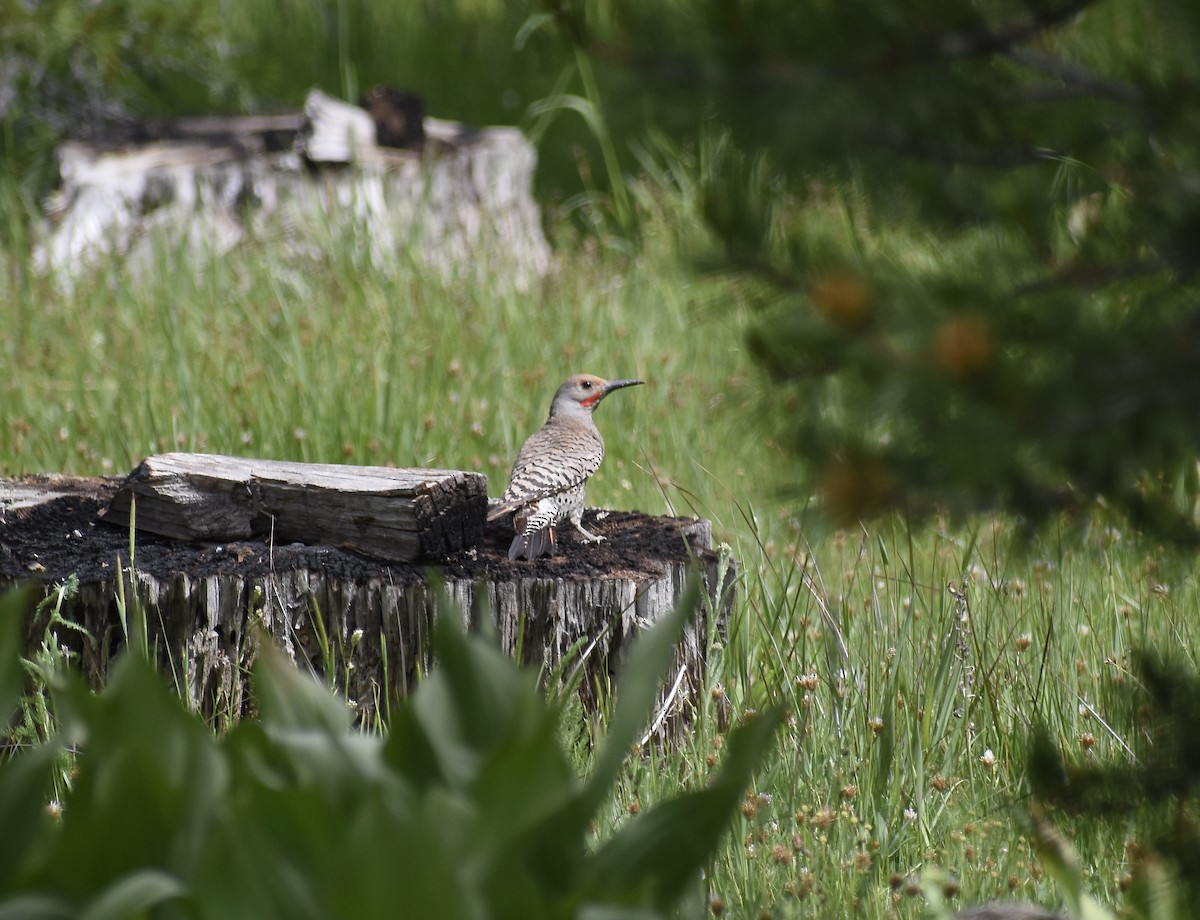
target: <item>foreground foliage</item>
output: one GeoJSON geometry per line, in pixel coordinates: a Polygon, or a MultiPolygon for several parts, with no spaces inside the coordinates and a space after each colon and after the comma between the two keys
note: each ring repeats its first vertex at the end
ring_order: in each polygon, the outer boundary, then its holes
{"type": "MultiPolygon", "coordinates": [[[[0,769],[0,916],[117,918],[155,910],[155,916],[226,917],[446,917],[656,917],[700,896],[700,875],[775,731],[776,716],[760,714],[734,733],[721,771],[706,785],[647,811],[602,842],[589,845],[589,827],[641,729],[688,608],[681,609],[645,636],[631,655],[605,742],[584,782],[558,741],[561,714],[542,700],[532,678],[481,637],[469,637],[443,617],[433,640],[438,664],[416,694],[398,710],[386,739],[352,730],[346,704],[300,672],[266,641],[253,678],[262,718],[244,721],[219,738],[182,704],[140,654],[125,654],[104,691],[94,694],[71,672],[54,676],[53,698],[63,728],[55,740],[17,752],[0,769]],[[67,745],[78,750],[77,776],[67,797],[47,811],[45,798],[54,762],[67,745]]],[[[10,712],[23,678],[17,655],[19,604],[11,595],[0,607],[0,710],[10,712]]]]}

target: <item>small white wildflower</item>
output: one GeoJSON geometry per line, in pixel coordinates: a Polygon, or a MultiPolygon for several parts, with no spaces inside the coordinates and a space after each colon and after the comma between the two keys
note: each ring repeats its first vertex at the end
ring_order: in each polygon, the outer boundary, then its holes
{"type": "Polygon", "coordinates": [[[905,823],[912,823],[916,821],[917,817],[917,813],[915,809],[909,807],[904,809],[903,816],[905,823]]]}
{"type": "Polygon", "coordinates": [[[983,766],[988,769],[994,769],[998,760],[990,748],[987,748],[981,756],[980,761],[983,766]]]}

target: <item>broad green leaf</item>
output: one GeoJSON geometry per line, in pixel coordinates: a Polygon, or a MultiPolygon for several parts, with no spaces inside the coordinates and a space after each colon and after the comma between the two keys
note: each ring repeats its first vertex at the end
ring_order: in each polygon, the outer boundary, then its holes
{"type": "Polygon", "coordinates": [[[135,871],[117,881],[92,902],[80,916],[80,920],[121,920],[142,914],[163,903],[184,896],[187,888],[177,877],[151,868],[135,871]]]}
{"type": "MultiPolygon", "coordinates": [[[[410,700],[398,708],[392,719],[385,748],[385,756],[394,769],[420,789],[446,780],[440,764],[437,750],[431,738],[425,733],[423,724],[410,700]]],[[[424,693],[429,681],[427,680],[417,692],[424,693]]]]}
{"type": "Polygon", "coordinates": [[[24,670],[21,659],[23,650],[22,646],[23,620],[28,608],[30,589],[26,587],[5,592],[0,598],[0,724],[6,725],[17,704],[24,680],[24,670]]]}
{"type": "MultiPolygon", "coordinates": [[[[457,727],[461,738],[475,750],[481,751],[506,731],[521,700],[528,698],[535,690],[533,678],[515,666],[511,658],[486,639],[467,635],[454,614],[440,617],[433,631],[432,644],[438,663],[438,671],[444,679],[443,687],[450,693],[457,727]]],[[[424,697],[416,702],[419,709],[424,697]]]]}
{"type": "Polygon", "coordinates": [[[586,904],[577,913],[578,920],[662,920],[663,914],[657,911],[639,907],[627,907],[605,904],[586,904]]]}
{"type": "Polygon", "coordinates": [[[595,894],[621,892],[620,899],[651,904],[662,911],[670,908],[712,855],[722,834],[726,831],[755,769],[771,744],[782,714],[772,709],[749,720],[730,735],[727,758],[716,778],[704,789],[675,797],[632,819],[601,847],[587,867],[595,894]]]}
{"type": "Polygon", "coordinates": [[[514,744],[521,735],[539,731],[537,726],[550,718],[539,698],[533,678],[516,667],[511,659],[486,639],[465,634],[455,615],[443,615],[435,626],[432,642],[438,665],[395,717],[388,745],[388,760],[416,783],[440,781],[457,788],[476,781],[488,758],[495,755],[500,746],[514,744]]]}
{"type": "Polygon", "coordinates": [[[594,874],[580,854],[587,825],[610,790],[632,745],[636,742],[650,714],[661,678],[671,661],[680,635],[699,602],[698,581],[693,576],[675,609],[656,625],[639,636],[622,669],[615,712],[608,724],[608,731],[591,773],[572,802],[547,817],[531,841],[534,860],[548,889],[566,895],[583,882],[580,872],[594,874]]]}
{"type": "Polygon", "coordinates": [[[0,843],[0,890],[5,890],[15,876],[40,854],[40,846],[50,829],[50,819],[46,813],[47,795],[59,748],[57,744],[44,744],[20,752],[0,766],[0,843]]]}
{"type": "Polygon", "coordinates": [[[78,910],[63,898],[39,894],[17,895],[0,903],[0,920],[73,920],[78,917],[78,910]]]}
{"type": "Polygon", "coordinates": [[[583,800],[590,816],[610,789],[631,747],[638,738],[651,712],[658,686],[673,657],[674,650],[686,624],[692,617],[699,602],[699,579],[692,575],[675,609],[638,638],[623,668],[619,679],[617,704],[602,748],[587,782],[583,800]]]}
{"type": "Polygon", "coordinates": [[[1072,917],[1078,920],[1114,920],[1115,915],[1084,891],[1084,873],[1077,854],[1065,836],[1051,822],[1042,808],[1036,805],[1031,808],[1034,840],[1041,863],[1047,873],[1056,881],[1061,895],[1072,917]]]}
{"type": "Polygon", "coordinates": [[[254,687],[259,706],[261,721],[268,731],[291,728],[314,729],[319,728],[335,733],[343,733],[350,727],[351,719],[348,706],[314,678],[302,672],[274,644],[269,636],[262,635],[259,642],[259,653],[253,669],[254,687]]]}
{"type": "Polygon", "coordinates": [[[228,771],[211,732],[167,686],[162,676],[141,656],[126,653],[112,669],[108,686],[99,694],[91,694],[75,680],[64,681],[54,700],[68,710],[86,744],[74,790],[66,805],[52,866],[46,868],[63,890],[85,897],[116,879],[140,869],[155,867],[183,876],[202,847],[217,804],[226,792],[228,771]]]}

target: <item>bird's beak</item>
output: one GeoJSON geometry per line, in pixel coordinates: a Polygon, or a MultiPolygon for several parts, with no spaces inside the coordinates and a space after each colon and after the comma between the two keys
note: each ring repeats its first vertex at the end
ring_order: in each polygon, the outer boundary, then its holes
{"type": "Polygon", "coordinates": [[[636,379],[624,379],[606,382],[604,389],[605,395],[614,390],[630,386],[641,385],[644,381],[636,379]]]}

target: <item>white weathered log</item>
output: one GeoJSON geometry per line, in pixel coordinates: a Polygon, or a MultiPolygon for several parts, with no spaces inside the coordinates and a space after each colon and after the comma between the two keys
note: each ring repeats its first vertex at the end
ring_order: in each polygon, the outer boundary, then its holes
{"type": "Polygon", "coordinates": [[[345,103],[314,89],[307,96],[304,109],[307,121],[306,132],[297,139],[297,149],[311,161],[317,163],[341,163],[362,162],[382,156],[382,151],[376,144],[375,125],[371,115],[361,107],[345,103]]]}
{"type": "Polygon", "coordinates": [[[487,504],[486,477],[478,473],[429,469],[402,469],[247,459],[213,454],[171,453],[147,458],[127,477],[104,515],[111,523],[128,527],[132,513],[137,530],[180,540],[227,541],[269,537],[277,541],[342,546],[382,559],[410,562],[429,556],[440,557],[475,545],[482,534],[487,504]]]}
{"type": "Polygon", "coordinates": [[[351,237],[377,270],[387,273],[416,260],[446,280],[487,278],[527,290],[550,270],[551,257],[532,190],[537,152],[518,129],[505,127],[476,129],[431,118],[423,120],[428,143],[419,151],[377,147],[369,114],[313,90],[305,107],[317,121],[302,130],[299,116],[181,119],[170,122],[171,138],[140,144],[63,143],[57,151],[63,186],[46,203],[48,222],[34,251],[34,266],[68,287],[81,271],[118,256],[136,273],[160,261],[163,253],[183,253],[196,271],[247,239],[275,241],[298,260],[326,251],[332,240],[351,237]],[[316,162],[351,162],[350,168],[312,169],[316,162]],[[291,136],[293,143],[280,150],[278,137],[291,136]]]}

